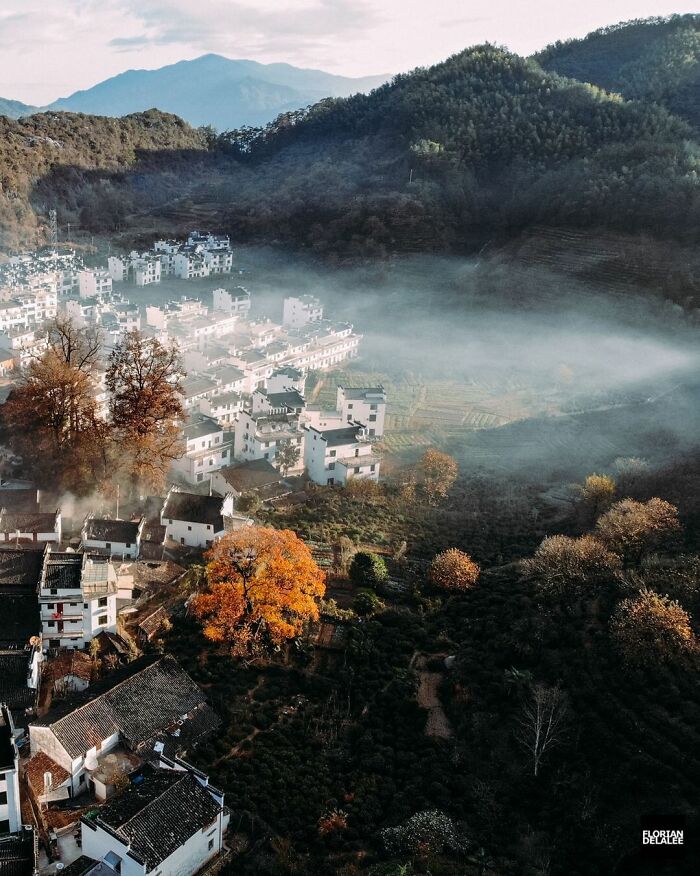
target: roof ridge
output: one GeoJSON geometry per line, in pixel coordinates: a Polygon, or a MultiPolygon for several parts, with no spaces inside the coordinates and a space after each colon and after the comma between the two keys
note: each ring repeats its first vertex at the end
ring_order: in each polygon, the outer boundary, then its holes
{"type": "Polygon", "coordinates": [[[120,826],[117,830],[120,831],[136,819],[141,817],[145,811],[149,809],[152,804],[162,801],[163,797],[179,785],[181,781],[189,777],[194,778],[188,771],[167,770],[163,770],[163,773],[170,772],[175,775],[181,772],[181,775],[177,775],[176,780],[169,784],[156,796],[147,801],[144,806],[132,815],[125,821],[120,826]]]}

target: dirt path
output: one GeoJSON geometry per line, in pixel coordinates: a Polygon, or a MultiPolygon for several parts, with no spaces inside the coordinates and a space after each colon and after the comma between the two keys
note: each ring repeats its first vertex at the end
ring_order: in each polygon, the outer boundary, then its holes
{"type": "Polygon", "coordinates": [[[443,677],[442,673],[430,671],[424,668],[427,662],[425,656],[420,656],[414,661],[419,681],[416,698],[419,705],[428,711],[428,716],[424,733],[428,736],[446,739],[450,739],[453,733],[452,728],[438,695],[439,686],[443,677]]]}

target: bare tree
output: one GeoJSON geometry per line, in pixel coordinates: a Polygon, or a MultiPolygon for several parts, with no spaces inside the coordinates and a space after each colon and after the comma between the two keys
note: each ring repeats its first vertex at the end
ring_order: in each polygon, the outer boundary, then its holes
{"type": "Polygon", "coordinates": [[[67,365],[83,373],[92,373],[99,364],[101,351],[102,335],[99,327],[85,327],[77,325],[70,317],[59,315],[49,324],[47,335],[48,345],[55,355],[67,365]]]}
{"type": "Polygon", "coordinates": [[[531,755],[534,777],[538,775],[542,760],[549,751],[561,743],[563,736],[566,705],[564,696],[559,686],[551,687],[539,684],[532,688],[528,700],[524,703],[518,724],[520,728],[516,737],[531,755]]]}

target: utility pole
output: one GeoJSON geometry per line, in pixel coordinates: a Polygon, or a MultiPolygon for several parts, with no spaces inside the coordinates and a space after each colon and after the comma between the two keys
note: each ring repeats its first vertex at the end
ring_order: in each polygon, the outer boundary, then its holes
{"type": "Polygon", "coordinates": [[[119,510],[120,490],[120,486],[121,485],[117,484],[116,491],[116,519],[119,519],[119,510]]]}

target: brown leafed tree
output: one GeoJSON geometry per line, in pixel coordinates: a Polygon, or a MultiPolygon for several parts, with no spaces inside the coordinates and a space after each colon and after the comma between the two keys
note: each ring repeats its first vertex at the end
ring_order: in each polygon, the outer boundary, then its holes
{"type": "Polygon", "coordinates": [[[518,740],[529,753],[534,777],[538,776],[543,759],[551,750],[562,742],[565,728],[566,700],[560,688],[538,684],[531,689],[530,694],[524,703],[519,718],[518,740]]]}
{"type": "Polygon", "coordinates": [[[325,594],[325,575],[316,564],[308,547],[291,531],[257,527],[245,527],[227,534],[216,542],[207,555],[207,587],[193,600],[193,610],[203,623],[205,636],[214,641],[227,643],[235,654],[248,656],[297,636],[307,621],[319,619],[318,602],[325,594]]]}
{"type": "Polygon", "coordinates": [[[431,582],[441,588],[447,590],[461,591],[469,589],[475,585],[480,575],[480,568],[469,555],[455,548],[451,548],[436,555],[431,564],[429,574],[431,582]]]}
{"type": "Polygon", "coordinates": [[[616,492],[616,485],[614,479],[606,475],[590,474],[581,485],[577,485],[575,489],[578,494],[581,508],[590,523],[594,522],[598,516],[609,508],[614,500],[616,492]]]}
{"type": "Polygon", "coordinates": [[[79,326],[69,317],[59,315],[49,324],[47,332],[47,340],[49,348],[67,365],[72,367],[83,373],[94,374],[99,368],[101,356],[102,335],[98,327],[90,326],[79,326]]]}
{"type": "Polygon", "coordinates": [[[611,632],[627,663],[640,666],[646,665],[651,666],[660,662],[674,662],[696,651],[697,645],[688,614],[678,602],[645,588],[635,597],[620,601],[611,621],[611,632]]]}
{"type": "Polygon", "coordinates": [[[430,504],[436,504],[445,499],[449,491],[457,479],[459,468],[455,459],[449,455],[430,447],[423,455],[420,462],[420,481],[423,493],[430,504]]]}
{"type": "Polygon", "coordinates": [[[26,466],[39,483],[60,489],[67,489],[78,494],[92,490],[103,481],[107,467],[108,426],[98,415],[96,396],[96,380],[84,360],[67,358],[51,345],[41,357],[33,360],[22,370],[15,388],[2,409],[3,430],[12,449],[22,457],[26,466]]]}
{"type": "Polygon", "coordinates": [[[577,599],[588,591],[593,593],[596,585],[604,581],[613,579],[621,567],[621,559],[595,538],[589,535],[574,539],[566,536],[556,535],[544,539],[532,558],[523,561],[522,566],[526,575],[534,580],[541,595],[560,597],[567,601],[577,599]]]}
{"type": "Polygon", "coordinates": [[[171,463],[182,455],[184,449],[181,434],[181,426],[184,416],[181,388],[181,381],[184,376],[178,349],[175,345],[166,347],[156,339],[144,337],[138,330],[126,333],[110,355],[106,376],[106,384],[110,394],[109,413],[115,439],[118,443],[125,473],[132,490],[142,487],[156,490],[162,488],[171,463]]]}
{"type": "Polygon", "coordinates": [[[660,498],[653,498],[646,502],[640,502],[630,499],[626,499],[613,504],[611,508],[597,520],[595,535],[607,548],[620,556],[625,566],[640,566],[647,554],[664,546],[681,530],[676,507],[660,498]]]}

